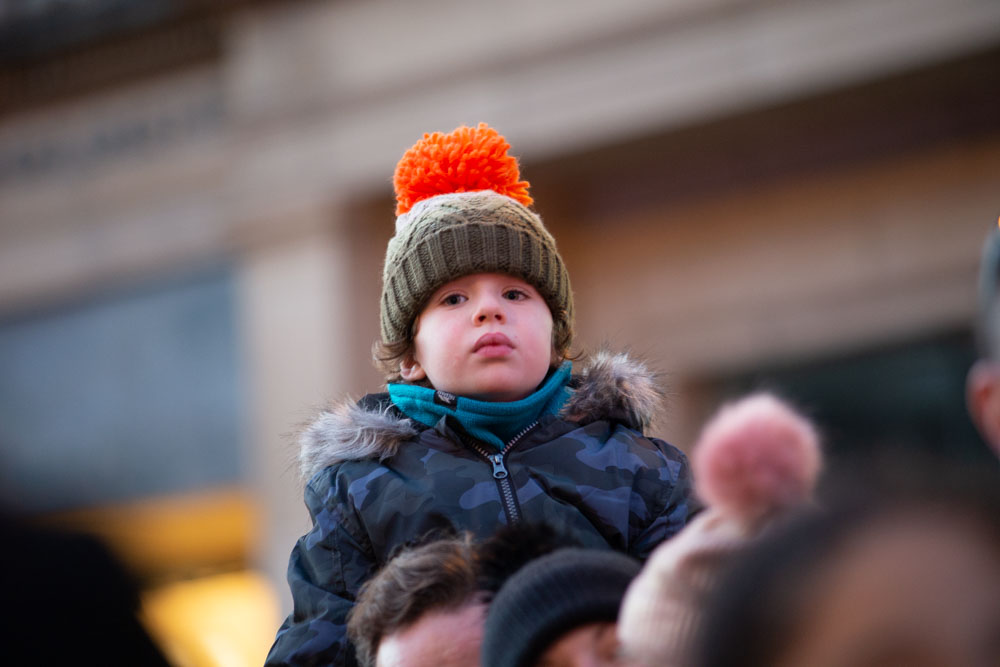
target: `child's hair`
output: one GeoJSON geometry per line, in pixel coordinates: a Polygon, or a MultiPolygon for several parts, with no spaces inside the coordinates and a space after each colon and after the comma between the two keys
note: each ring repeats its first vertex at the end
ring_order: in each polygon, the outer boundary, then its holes
{"type": "Polygon", "coordinates": [[[459,277],[477,273],[501,273],[518,277],[536,288],[547,303],[553,318],[553,348],[557,357],[566,358],[573,336],[573,300],[568,274],[552,237],[537,214],[529,209],[528,181],[521,181],[516,158],[508,155],[509,145],[498,132],[481,122],[476,128],[460,127],[448,134],[427,134],[404,154],[396,168],[394,179],[397,203],[396,233],[389,242],[384,264],[380,308],[381,334],[373,349],[374,361],[390,382],[400,381],[400,363],[412,355],[416,318],[432,293],[440,286],[459,277]]]}

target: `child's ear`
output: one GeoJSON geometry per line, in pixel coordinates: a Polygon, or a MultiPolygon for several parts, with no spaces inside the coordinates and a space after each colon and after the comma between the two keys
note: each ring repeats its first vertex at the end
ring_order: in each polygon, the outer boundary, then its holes
{"type": "Polygon", "coordinates": [[[1000,369],[991,361],[981,359],[973,365],[969,372],[967,379],[966,395],[968,408],[971,416],[984,438],[991,447],[1000,455],[1000,369]]]}
{"type": "Polygon", "coordinates": [[[411,356],[407,356],[400,364],[400,374],[402,378],[408,382],[416,382],[426,378],[426,373],[418,361],[411,356]]]}

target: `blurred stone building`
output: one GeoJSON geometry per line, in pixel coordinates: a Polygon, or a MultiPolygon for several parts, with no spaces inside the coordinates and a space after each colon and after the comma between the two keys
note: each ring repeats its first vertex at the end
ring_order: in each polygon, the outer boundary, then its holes
{"type": "Polygon", "coordinates": [[[529,2],[194,0],[25,0],[0,7],[0,482],[6,502],[28,512],[73,512],[94,506],[151,577],[248,566],[265,572],[289,609],[282,573],[293,541],[307,528],[291,433],[331,397],[380,388],[368,354],[376,334],[381,257],[393,226],[391,176],[396,159],[424,132],[487,121],[506,135],[574,277],[580,348],[628,345],[663,373],[670,392],[659,433],[688,448],[702,419],[724,397],[761,385],[784,392],[815,415],[844,459],[869,445],[934,447],[974,459],[979,441],[963,416],[961,381],[972,354],[970,330],[978,249],[1000,214],[1000,7],[994,0],[650,0],[529,2]],[[150,500],[147,514],[107,517],[150,500]],[[156,526],[181,526],[169,541],[156,526]]]}

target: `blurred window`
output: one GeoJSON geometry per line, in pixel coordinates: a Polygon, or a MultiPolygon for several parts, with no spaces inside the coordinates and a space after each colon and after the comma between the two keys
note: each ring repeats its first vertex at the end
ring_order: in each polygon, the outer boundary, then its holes
{"type": "Polygon", "coordinates": [[[235,312],[235,284],[231,270],[224,268],[108,294],[38,313],[0,321],[0,501],[21,511],[46,511],[132,500],[146,496],[188,492],[241,482],[241,407],[243,403],[235,312]]]}
{"type": "Polygon", "coordinates": [[[971,464],[995,462],[990,449],[984,444],[971,421],[965,407],[965,377],[976,356],[971,334],[962,332],[932,339],[900,344],[829,359],[809,361],[786,367],[765,369],[724,379],[719,384],[726,396],[736,396],[752,389],[772,390],[790,399],[814,418],[821,429],[830,463],[851,466],[861,459],[880,457],[891,458],[896,453],[905,451],[935,457],[944,457],[971,464]]]}

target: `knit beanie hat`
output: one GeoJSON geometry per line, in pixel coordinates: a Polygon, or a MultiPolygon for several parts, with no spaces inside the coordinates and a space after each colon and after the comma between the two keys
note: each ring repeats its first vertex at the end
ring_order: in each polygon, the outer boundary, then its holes
{"type": "Polygon", "coordinates": [[[579,626],[600,621],[615,622],[621,602],[629,583],[640,570],[639,562],[624,554],[608,550],[576,548],[564,548],[543,556],[527,564],[507,581],[491,603],[485,625],[482,649],[482,667],[529,667],[560,636],[579,626]]]}
{"type": "Polygon", "coordinates": [[[641,664],[680,667],[691,665],[703,614],[720,574],[753,543],[764,530],[810,498],[822,463],[818,438],[812,424],[778,399],[768,394],[757,394],[725,407],[707,423],[693,451],[692,464],[696,491],[708,507],[678,533],[655,550],[624,597],[617,633],[627,656],[641,664]]]}
{"type": "Polygon", "coordinates": [[[517,276],[536,288],[548,304],[554,320],[554,331],[567,331],[566,344],[572,327],[573,303],[568,274],[550,233],[546,230],[539,216],[528,208],[533,200],[528,194],[529,182],[519,180],[517,160],[507,154],[509,143],[495,130],[481,122],[476,128],[460,127],[448,134],[427,134],[403,155],[396,168],[394,179],[397,203],[396,233],[389,242],[384,265],[380,312],[382,342],[389,345],[409,339],[413,323],[429,297],[440,286],[456,278],[475,273],[494,272],[517,276]]]}

